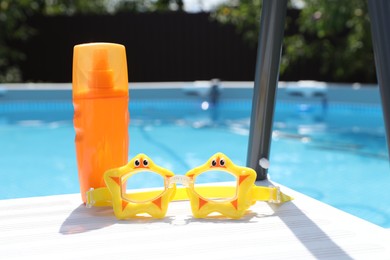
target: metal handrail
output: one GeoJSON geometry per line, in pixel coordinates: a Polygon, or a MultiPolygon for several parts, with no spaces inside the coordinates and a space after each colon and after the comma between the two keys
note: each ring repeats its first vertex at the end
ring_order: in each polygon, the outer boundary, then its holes
{"type": "Polygon", "coordinates": [[[266,179],[268,166],[267,162],[269,157],[275,101],[276,92],[279,74],[279,69],[287,6],[287,0],[263,0],[258,43],[258,49],[255,76],[254,91],[253,97],[247,160],[247,166],[253,168],[257,173],[257,179],[266,179]]]}
{"type": "MultiPolygon", "coordinates": [[[[255,78],[251,118],[247,158],[247,166],[253,168],[257,173],[257,180],[267,179],[267,170],[268,172],[273,119],[277,86],[279,75],[279,68],[284,30],[287,5],[287,0],[263,0],[258,43],[258,49],[255,74],[255,78]]],[[[387,144],[389,155],[390,153],[390,26],[390,1],[386,0],[368,0],[368,8],[371,21],[371,27],[376,69],[379,86],[386,133],[387,144]]]]}

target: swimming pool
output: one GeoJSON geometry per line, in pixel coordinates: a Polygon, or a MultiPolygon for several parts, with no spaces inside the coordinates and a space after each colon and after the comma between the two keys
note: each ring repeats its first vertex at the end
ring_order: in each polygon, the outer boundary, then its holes
{"type": "MultiPolygon", "coordinates": [[[[389,188],[390,184],[390,174],[381,109],[376,96],[371,103],[369,95],[359,93],[367,102],[342,102],[338,100],[341,94],[350,92],[350,88],[340,89],[337,95],[328,89],[325,94],[329,100],[324,100],[324,89],[320,88],[298,92],[293,88],[279,90],[275,116],[269,174],[273,180],[336,207],[384,227],[390,228],[389,188]]],[[[236,164],[246,164],[246,159],[251,103],[251,88],[239,87],[234,90],[228,86],[221,94],[221,99],[215,107],[205,105],[207,98],[202,91],[193,94],[192,88],[172,88],[162,93],[151,87],[145,87],[131,92],[130,110],[131,121],[129,129],[130,137],[130,158],[140,152],[145,153],[157,163],[180,174],[204,162],[217,151],[225,152],[236,164]]],[[[2,179],[0,186],[0,199],[71,193],[75,193],[79,190],[74,148],[73,109],[68,88],[55,98],[40,95],[43,100],[17,99],[5,93],[0,101],[0,175],[2,179]]]]}

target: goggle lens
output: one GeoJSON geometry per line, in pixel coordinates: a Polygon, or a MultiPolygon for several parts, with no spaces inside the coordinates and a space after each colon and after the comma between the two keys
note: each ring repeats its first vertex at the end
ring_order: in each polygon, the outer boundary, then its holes
{"type": "Polygon", "coordinates": [[[125,175],[122,179],[123,186],[122,187],[122,196],[125,200],[138,203],[140,202],[151,201],[157,198],[162,195],[166,188],[165,181],[164,177],[154,172],[144,170],[146,171],[140,171],[131,174],[125,175]],[[149,192],[140,193],[140,189],[144,189],[149,192]]]}
{"type": "Polygon", "coordinates": [[[237,195],[237,178],[232,174],[226,171],[220,170],[209,170],[211,171],[206,171],[202,173],[195,177],[194,182],[194,191],[200,196],[206,199],[216,201],[229,201],[234,199],[237,195]],[[215,187],[214,190],[205,189],[206,184],[210,185],[211,181],[215,187]],[[222,187],[226,187],[222,189],[218,189],[218,183],[220,183],[222,187]]]}

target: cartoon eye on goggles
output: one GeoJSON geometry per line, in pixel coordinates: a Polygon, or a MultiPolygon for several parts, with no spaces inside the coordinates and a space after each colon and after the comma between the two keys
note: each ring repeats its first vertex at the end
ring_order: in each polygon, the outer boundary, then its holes
{"type": "Polygon", "coordinates": [[[143,154],[138,154],[125,166],[105,171],[104,178],[107,187],[91,189],[87,192],[87,207],[98,206],[112,206],[115,214],[118,219],[132,218],[145,213],[155,218],[163,218],[166,214],[169,202],[183,200],[190,200],[193,216],[197,218],[204,218],[213,213],[218,213],[226,217],[236,219],[241,218],[250,206],[259,201],[266,201],[272,203],[281,204],[294,198],[280,192],[278,187],[255,186],[256,173],[253,169],[236,165],[225,155],[221,153],[216,153],[204,164],[189,171],[184,175],[176,175],[172,172],[155,164],[150,158],[143,154]],[[202,177],[208,174],[223,174],[230,175],[234,181],[229,185],[221,186],[217,184],[213,186],[198,184],[202,177]],[[150,176],[159,177],[162,183],[160,188],[143,191],[133,188],[133,184],[141,180],[147,183],[150,176]],[[176,184],[181,184],[186,187],[176,187],[176,184]]]}

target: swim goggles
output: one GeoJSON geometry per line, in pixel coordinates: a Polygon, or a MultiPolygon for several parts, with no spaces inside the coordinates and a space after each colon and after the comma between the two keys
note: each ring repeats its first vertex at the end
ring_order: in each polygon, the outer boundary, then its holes
{"type": "Polygon", "coordinates": [[[256,173],[253,169],[236,165],[225,155],[221,153],[216,153],[204,164],[188,171],[185,175],[176,175],[172,172],[155,164],[150,158],[143,154],[138,154],[125,166],[106,171],[104,175],[106,187],[88,190],[86,207],[99,206],[112,206],[117,219],[125,219],[135,217],[140,214],[147,214],[155,218],[163,218],[166,214],[169,202],[181,200],[190,200],[193,216],[197,218],[204,218],[216,212],[228,218],[239,219],[244,215],[249,207],[259,201],[264,201],[279,204],[292,200],[290,196],[283,194],[278,187],[255,186],[256,173]],[[138,179],[144,174],[158,175],[163,181],[162,188],[142,190],[129,188],[134,179],[138,179]],[[205,173],[222,174],[229,174],[236,180],[227,185],[207,185],[197,184],[197,180],[205,173]],[[176,184],[181,184],[185,187],[176,187],[176,184]]]}

